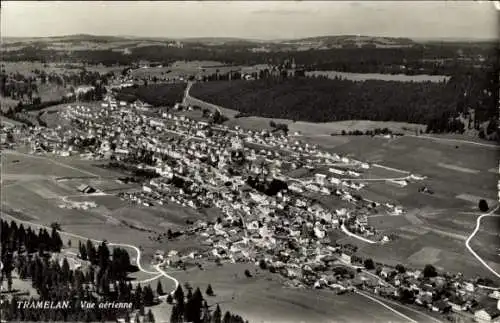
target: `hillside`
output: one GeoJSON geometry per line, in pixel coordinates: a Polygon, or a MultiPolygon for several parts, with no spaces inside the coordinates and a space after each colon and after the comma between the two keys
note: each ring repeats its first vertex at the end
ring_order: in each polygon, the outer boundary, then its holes
{"type": "Polygon", "coordinates": [[[413,123],[426,124],[454,115],[462,110],[466,103],[462,98],[463,90],[452,81],[446,83],[409,83],[371,80],[363,82],[356,82],[345,80],[314,79],[310,78],[278,79],[271,78],[251,81],[215,82],[198,83],[194,84],[190,91],[190,95],[202,100],[249,115],[273,118],[291,119],[297,121],[322,122],[353,120],[394,121],[413,123]]]}

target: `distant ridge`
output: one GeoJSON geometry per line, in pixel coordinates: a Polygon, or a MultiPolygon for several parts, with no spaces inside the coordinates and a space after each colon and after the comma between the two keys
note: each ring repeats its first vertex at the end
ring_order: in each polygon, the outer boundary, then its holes
{"type": "Polygon", "coordinates": [[[85,41],[107,41],[111,42],[116,41],[139,40],[152,41],[180,41],[188,43],[208,43],[215,44],[238,43],[258,44],[265,43],[290,43],[313,42],[321,42],[325,44],[340,44],[343,42],[352,42],[359,41],[365,43],[381,43],[407,45],[424,42],[486,42],[499,41],[496,39],[476,38],[472,39],[462,38],[419,38],[397,37],[379,36],[357,35],[332,35],[316,36],[297,38],[269,39],[271,40],[246,38],[240,37],[186,37],[182,38],[174,37],[156,37],[140,36],[118,35],[73,34],[71,35],[62,35],[42,37],[16,37],[0,36],[0,39],[12,41],[25,41],[29,40],[44,41],[64,40],[85,41]]]}

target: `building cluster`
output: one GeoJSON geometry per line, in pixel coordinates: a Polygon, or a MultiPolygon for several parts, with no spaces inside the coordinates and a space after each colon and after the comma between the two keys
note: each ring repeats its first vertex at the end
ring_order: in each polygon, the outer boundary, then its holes
{"type": "MultiPolygon", "coordinates": [[[[351,289],[366,289],[386,297],[406,298],[413,303],[441,312],[450,310],[466,312],[476,310],[478,315],[496,317],[487,307],[477,308],[482,304],[474,298],[478,295],[476,285],[460,276],[426,278],[418,271],[399,271],[385,266],[372,271],[362,270],[353,245],[339,245],[329,237],[337,229],[378,244],[390,240],[368,224],[368,216],[381,212],[397,215],[404,213],[403,207],[389,201],[371,201],[362,197],[363,189],[367,184],[359,180],[372,165],[320,149],[315,146],[275,132],[246,130],[192,120],[171,110],[147,110],[142,102],[128,103],[118,101],[110,96],[99,106],[73,104],[59,113],[59,117],[69,121],[69,126],[62,125],[55,128],[34,127],[27,129],[15,129],[17,137],[30,143],[33,152],[57,154],[63,156],[77,155],[84,158],[109,161],[110,165],[133,171],[136,177],[148,175],[141,179],[142,189],[119,194],[124,199],[146,206],[159,206],[174,203],[193,208],[216,208],[221,211],[217,219],[196,221],[182,233],[196,236],[208,250],[200,254],[190,253],[189,258],[201,257],[219,262],[251,262],[287,277],[287,285],[298,287],[332,288],[340,292],[351,289]],[[326,206],[319,197],[331,195],[338,203],[334,207],[326,206]]],[[[169,260],[165,263],[175,267],[182,259],[175,250],[167,255],[159,254],[154,257],[169,260]]],[[[423,179],[415,174],[393,182],[400,186],[423,179]]],[[[2,129],[2,137],[7,142],[7,131],[2,129]]]]}

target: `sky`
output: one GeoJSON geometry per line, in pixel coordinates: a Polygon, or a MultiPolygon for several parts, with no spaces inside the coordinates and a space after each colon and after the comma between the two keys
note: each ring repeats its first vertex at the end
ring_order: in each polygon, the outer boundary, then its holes
{"type": "Polygon", "coordinates": [[[443,38],[492,39],[499,37],[499,13],[492,2],[484,1],[399,1],[169,1],[165,2],[151,1],[119,1],[115,2],[95,1],[3,1],[1,5],[1,37],[39,37],[81,34],[178,38],[201,37],[232,37],[256,39],[283,39],[330,35],[355,35],[402,37],[425,39],[443,38]]]}

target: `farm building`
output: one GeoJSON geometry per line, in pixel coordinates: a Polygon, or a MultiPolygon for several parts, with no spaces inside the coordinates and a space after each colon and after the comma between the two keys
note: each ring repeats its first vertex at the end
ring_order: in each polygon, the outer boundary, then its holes
{"type": "Polygon", "coordinates": [[[85,194],[88,194],[96,192],[95,188],[91,187],[90,185],[82,184],[80,185],[79,185],[77,189],[81,192],[85,194]]]}

